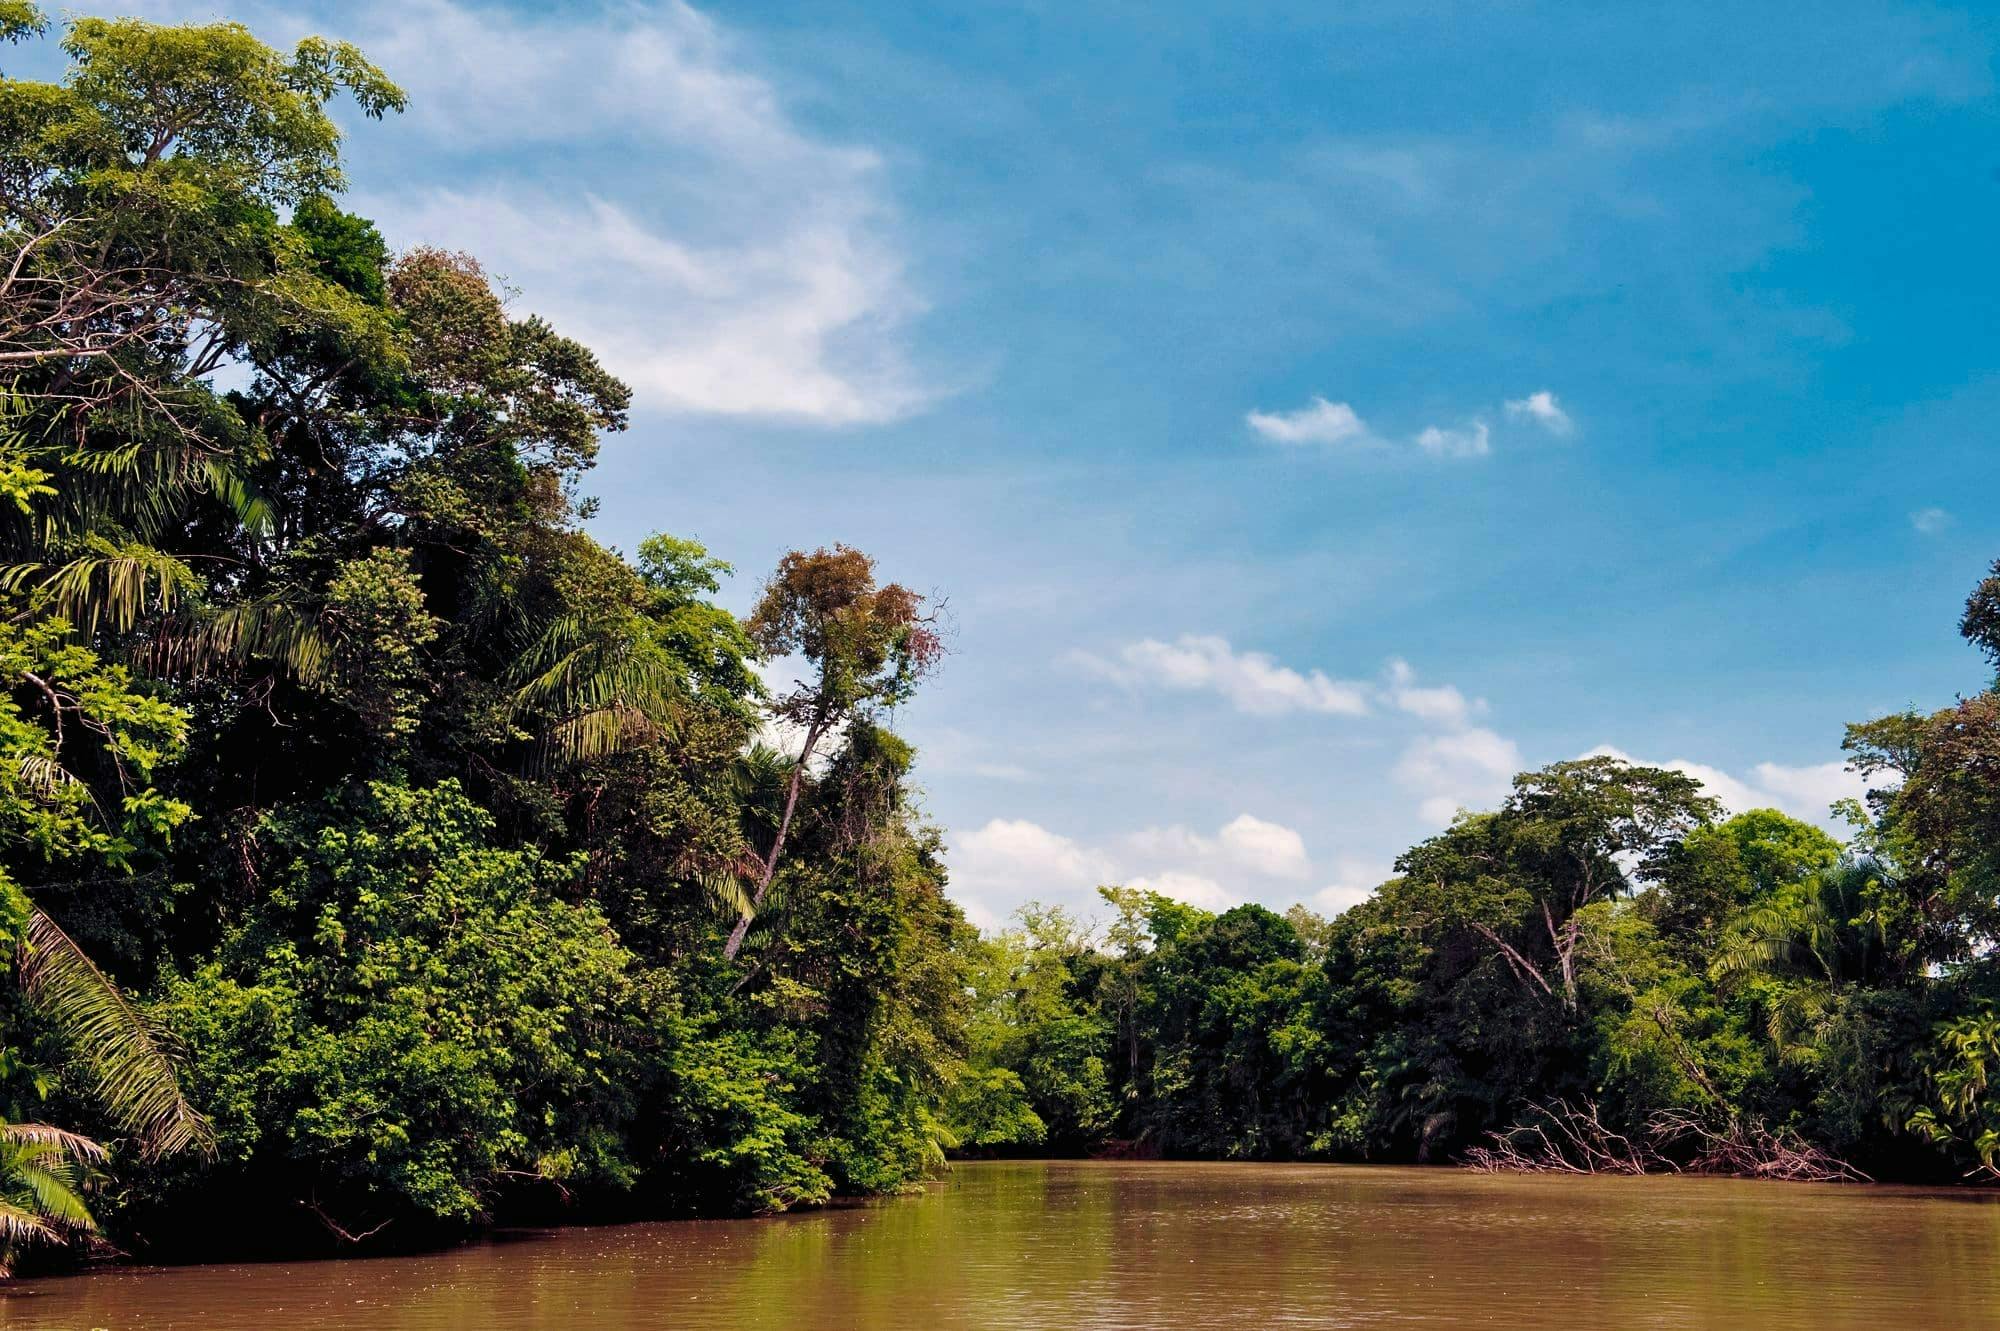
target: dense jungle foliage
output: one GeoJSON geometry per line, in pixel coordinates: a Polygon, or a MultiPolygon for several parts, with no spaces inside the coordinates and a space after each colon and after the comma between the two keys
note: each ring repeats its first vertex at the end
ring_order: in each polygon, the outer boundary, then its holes
{"type": "MultiPolygon", "coordinates": [[[[1631,1144],[1648,1166],[1825,1158],[1880,1175],[1942,1177],[2000,1169],[2000,1101],[1986,1092],[2000,1037],[1992,938],[2000,913],[2000,693],[1852,728],[1847,747],[1880,784],[1847,844],[1770,810],[1725,819],[1688,777],[1598,758],[1522,775],[1512,798],[1411,850],[1376,896],[1332,921],[1248,905],[1214,916],[1163,897],[1108,886],[1104,927],[1030,908],[1015,929],[982,939],[946,897],[940,838],[913,808],[912,751],[886,724],[941,657],[932,608],[844,545],[788,554],[743,621],[713,603],[726,567],[695,542],[658,534],[628,557],[592,539],[582,485],[603,437],[624,427],[630,394],[584,347],[509,307],[471,255],[389,250],[371,222],[342,210],[336,96],[380,119],[404,98],[357,50],[316,38],[279,53],[239,27],[71,19],[59,34],[70,68],[60,84],[0,78],[0,914],[17,981],[0,988],[0,1241],[9,1264],[108,1233],[124,1250],[168,1257],[428,1242],[501,1218],[774,1211],[908,1186],[957,1150],[1132,1150],[1215,1157],[1455,1160],[1510,1126],[1631,1144]]],[[[1963,632],[2000,666],[2000,568],[1970,601],[1963,632]]],[[[49,37],[34,6],[0,0],[0,37],[49,37]]]]}

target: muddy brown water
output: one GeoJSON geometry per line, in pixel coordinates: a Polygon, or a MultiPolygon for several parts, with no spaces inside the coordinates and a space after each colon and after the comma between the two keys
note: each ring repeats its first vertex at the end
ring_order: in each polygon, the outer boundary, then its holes
{"type": "Polygon", "coordinates": [[[1184,1163],[988,1162],[966,1164],[922,1194],[860,1207],[760,1221],[662,1223],[539,1231],[424,1256],[305,1263],[121,1269],[20,1285],[0,1295],[0,1327],[82,1331],[273,1330],[366,1331],[638,1331],[949,1331],[956,1328],[1117,1331],[1316,1327],[1727,1328],[1947,1328],[2000,1326],[2000,1198],[1988,1194],[1667,1178],[1622,1179],[1486,1176],[1448,1170],[1184,1163]]]}

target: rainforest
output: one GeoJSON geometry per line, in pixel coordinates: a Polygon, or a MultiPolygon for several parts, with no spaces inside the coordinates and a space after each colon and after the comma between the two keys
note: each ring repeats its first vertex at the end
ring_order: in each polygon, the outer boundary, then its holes
{"type": "MultiPolygon", "coordinates": [[[[1856,719],[1843,744],[1870,793],[1842,806],[1843,836],[1772,808],[1728,812],[1688,773],[1596,755],[1547,764],[1400,855],[1388,880],[1347,910],[1204,909],[1154,889],[1105,883],[1096,912],[1030,904],[998,930],[967,922],[896,711],[953,669],[951,619],[922,567],[889,567],[831,533],[801,532],[743,616],[716,599],[730,565],[689,535],[662,530],[624,551],[593,537],[592,465],[626,429],[634,392],[564,328],[519,310],[477,254],[391,245],[347,199],[337,105],[393,135],[406,93],[357,47],[317,37],[277,50],[243,27],[66,16],[0,0],[0,55],[60,45],[60,78],[0,77],[0,931],[12,960],[0,998],[0,1241],[15,1275],[117,1255],[167,1261],[428,1250],[501,1225],[778,1214],[913,1190],[977,1157],[1032,1156],[1392,1164],[1558,1174],[1713,1174],[1773,1180],[1988,1185],[2000,1169],[2000,693],[1974,670],[1953,705],[1856,719]]],[[[2000,672],[2000,567],[1968,569],[1961,636],[2000,672]]]]}

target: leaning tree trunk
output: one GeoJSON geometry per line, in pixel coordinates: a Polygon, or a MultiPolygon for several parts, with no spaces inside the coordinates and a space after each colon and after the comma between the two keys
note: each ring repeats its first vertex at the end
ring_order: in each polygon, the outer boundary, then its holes
{"type": "Polygon", "coordinates": [[[816,717],[808,732],[801,752],[789,779],[786,800],[771,848],[763,860],[759,878],[747,909],[741,913],[725,945],[724,956],[726,960],[734,960],[742,948],[747,932],[757,913],[762,907],[774,878],[794,814],[804,775],[811,756],[823,730],[824,720],[816,717]]]}

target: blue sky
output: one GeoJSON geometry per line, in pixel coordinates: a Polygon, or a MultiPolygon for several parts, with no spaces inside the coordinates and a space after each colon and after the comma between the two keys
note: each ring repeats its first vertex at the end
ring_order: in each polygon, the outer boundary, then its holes
{"type": "MultiPolygon", "coordinates": [[[[951,839],[955,895],[985,924],[1031,897],[1088,907],[1096,881],[1140,881],[1200,903],[1349,904],[1456,807],[1494,802],[1512,770],[1602,748],[1697,769],[1726,800],[1815,815],[1855,785],[1838,767],[1842,723],[1979,686],[1984,668],[1953,632],[1961,598],[2000,549],[1994,238],[2000,231],[1999,11],[1991,7],[1503,4],[681,5],[263,4],[220,6],[274,40],[315,28],[358,41],[413,93],[408,116],[352,129],[354,203],[399,243],[467,247],[636,384],[638,409],[595,473],[600,535],[627,549],[655,528],[697,536],[739,566],[738,608],[786,547],[848,541],[879,556],[884,574],[949,597],[956,653],[900,724],[920,747],[928,810],[951,839]]],[[[141,4],[153,16],[211,17],[216,5],[141,4]]]]}

